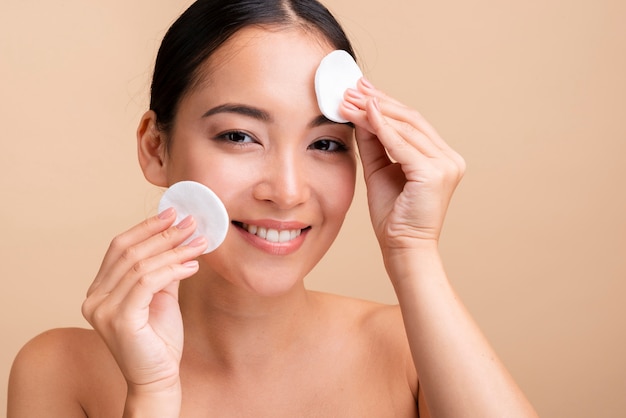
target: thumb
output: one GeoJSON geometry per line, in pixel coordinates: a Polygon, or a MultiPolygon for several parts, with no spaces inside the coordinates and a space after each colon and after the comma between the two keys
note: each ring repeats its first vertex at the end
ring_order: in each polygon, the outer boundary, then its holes
{"type": "Polygon", "coordinates": [[[375,135],[368,130],[360,126],[356,126],[355,135],[363,168],[366,181],[370,176],[372,174],[392,163],[384,147],[376,135],[375,135]]]}

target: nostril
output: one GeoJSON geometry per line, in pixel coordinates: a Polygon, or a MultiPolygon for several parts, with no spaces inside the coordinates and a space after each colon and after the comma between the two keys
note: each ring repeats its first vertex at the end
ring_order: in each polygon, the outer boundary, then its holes
{"type": "Polygon", "coordinates": [[[270,202],[280,209],[287,209],[295,207],[307,201],[310,197],[309,187],[304,180],[292,176],[282,175],[274,179],[267,180],[257,185],[254,190],[254,197],[258,200],[270,202]]]}

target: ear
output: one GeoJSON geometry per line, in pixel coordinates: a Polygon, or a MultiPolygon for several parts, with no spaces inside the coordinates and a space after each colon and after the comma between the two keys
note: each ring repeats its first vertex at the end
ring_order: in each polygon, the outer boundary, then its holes
{"type": "Polygon", "coordinates": [[[167,187],[166,162],[164,135],[157,127],[156,113],[150,109],[143,116],[137,130],[137,146],[139,162],[145,178],[151,183],[160,187],[167,187]]]}

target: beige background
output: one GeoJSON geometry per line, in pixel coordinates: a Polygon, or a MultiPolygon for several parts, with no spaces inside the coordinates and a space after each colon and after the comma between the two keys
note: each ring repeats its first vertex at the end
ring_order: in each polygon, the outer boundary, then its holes
{"type": "MultiPolygon", "coordinates": [[[[468,172],[450,208],[442,248],[452,282],[522,387],[543,417],[622,417],[626,415],[626,285],[626,5],[622,0],[443,1],[439,2],[331,0],[327,2],[352,36],[369,79],[395,96],[420,110],[468,161],[468,172]]],[[[0,212],[1,342],[0,351],[0,408],[4,409],[7,376],[13,356],[28,339],[47,328],[86,325],[80,314],[80,303],[111,237],[154,212],[160,191],[145,183],[136,163],[134,137],[136,124],[147,103],[148,82],[156,48],[166,28],[190,1],[176,0],[38,1],[6,0],[0,1],[0,212]]],[[[308,281],[311,287],[387,302],[396,300],[382,268],[365,209],[363,186],[359,183],[359,193],[342,235],[329,255],[308,281]]]]}

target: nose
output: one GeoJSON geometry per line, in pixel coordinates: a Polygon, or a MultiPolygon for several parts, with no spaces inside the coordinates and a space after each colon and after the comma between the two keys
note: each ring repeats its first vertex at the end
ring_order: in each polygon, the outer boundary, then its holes
{"type": "Polygon", "coordinates": [[[262,167],[262,171],[259,182],[254,186],[254,197],[259,200],[270,202],[278,208],[284,210],[296,207],[304,203],[311,197],[310,176],[307,174],[305,164],[301,161],[291,152],[280,152],[267,159],[265,163],[262,167]]]}

